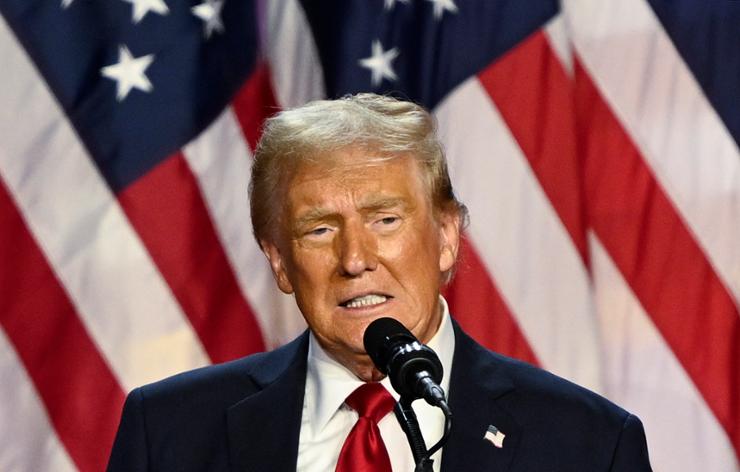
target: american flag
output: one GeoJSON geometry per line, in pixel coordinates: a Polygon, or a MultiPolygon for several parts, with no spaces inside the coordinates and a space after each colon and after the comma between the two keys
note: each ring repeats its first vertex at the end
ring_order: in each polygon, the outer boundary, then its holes
{"type": "Polygon", "coordinates": [[[657,471],[739,471],[740,431],[740,2],[679,0],[186,0],[0,0],[0,471],[103,470],[127,390],[187,369],[279,346],[305,328],[291,298],[277,293],[266,262],[252,239],[246,191],[251,157],[265,116],[313,99],[363,91],[390,93],[425,104],[436,114],[456,190],[472,211],[456,279],[445,291],[455,318],[485,346],[538,365],[599,392],[640,416],[645,424],[653,466],[657,471]]]}

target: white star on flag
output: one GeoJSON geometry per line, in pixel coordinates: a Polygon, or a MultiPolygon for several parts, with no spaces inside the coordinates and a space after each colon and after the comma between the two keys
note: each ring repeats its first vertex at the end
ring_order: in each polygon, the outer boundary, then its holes
{"type": "Polygon", "coordinates": [[[372,73],[372,84],[375,88],[381,83],[384,78],[394,81],[398,78],[392,68],[391,63],[399,54],[398,48],[393,48],[384,52],[380,40],[374,40],[372,44],[372,52],[370,57],[359,60],[359,64],[363,67],[370,69],[372,73]]]}
{"type": "Polygon", "coordinates": [[[384,6],[385,10],[391,10],[395,5],[396,1],[403,3],[408,4],[409,0],[385,0],[384,6]]]}
{"type": "Polygon", "coordinates": [[[132,4],[132,19],[134,23],[139,23],[148,12],[152,11],[161,15],[165,15],[169,13],[169,10],[166,4],[163,0],[122,0],[132,4]]]}
{"type": "Polygon", "coordinates": [[[221,17],[221,11],[225,0],[206,0],[205,2],[196,6],[191,9],[192,13],[205,22],[205,37],[209,39],[213,31],[223,32],[224,28],[221,17]]]}
{"type": "Polygon", "coordinates": [[[136,58],[133,57],[129,50],[124,44],[119,47],[119,62],[115,64],[104,67],[100,70],[102,75],[117,82],[117,99],[119,102],[126,98],[132,88],[136,88],[147,93],[154,88],[145,74],[146,69],[154,61],[154,55],[152,54],[136,58]]]}
{"type": "Polygon", "coordinates": [[[503,448],[503,442],[505,438],[505,434],[504,434],[493,425],[489,425],[485,434],[484,433],[484,438],[492,443],[495,447],[499,448],[503,448]]]}
{"type": "Polygon", "coordinates": [[[65,9],[69,7],[72,4],[73,0],[62,0],[61,5],[63,9],[65,9]]]}
{"type": "Polygon", "coordinates": [[[452,13],[457,13],[458,9],[456,5],[453,0],[427,0],[433,2],[434,11],[434,15],[435,19],[440,19],[443,15],[446,10],[452,13]]]}

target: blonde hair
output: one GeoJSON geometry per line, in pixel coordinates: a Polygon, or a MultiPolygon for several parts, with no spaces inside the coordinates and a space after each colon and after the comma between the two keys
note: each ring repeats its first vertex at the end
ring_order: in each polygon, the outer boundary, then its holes
{"type": "Polygon", "coordinates": [[[293,109],[280,112],[267,120],[255,153],[249,189],[251,215],[254,234],[258,242],[270,238],[279,202],[275,197],[275,189],[280,189],[290,172],[303,162],[317,162],[336,151],[352,147],[360,147],[389,158],[401,155],[412,155],[420,164],[429,190],[429,194],[436,211],[456,211],[463,227],[467,220],[467,209],[454,195],[443,150],[436,136],[436,123],[432,115],[423,108],[413,103],[375,94],[364,93],[333,100],[318,100],[293,109]]]}

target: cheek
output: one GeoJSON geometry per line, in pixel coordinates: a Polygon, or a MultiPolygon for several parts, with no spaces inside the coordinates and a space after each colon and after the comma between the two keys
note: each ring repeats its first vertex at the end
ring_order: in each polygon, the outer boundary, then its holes
{"type": "Polygon", "coordinates": [[[443,256],[440,252],[439,243],[432,230],[426,231],[416,231],[405,234],[401,237],[382,243],[380,253],[381,257],[390,267],[395,270],[400,278],[404,278],[411,283],[418,286],[426,280],[438,280],[443,256]]]}
{"type": "Polygon", "coordinates": [[[322,280],[328,280],[327,278],[334,269],[336,262],[331,249],[327,248],[321,250],[314,248],[307,249],[299,247],[294,250],[290,262],[288,274],[292,282],[296,285],[310,285],[315,286],[320,284],[322,280]]]}

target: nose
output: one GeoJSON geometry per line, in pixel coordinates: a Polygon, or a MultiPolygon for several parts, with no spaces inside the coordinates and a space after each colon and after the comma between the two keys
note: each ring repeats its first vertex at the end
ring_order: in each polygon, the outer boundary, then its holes
{"type": "Polygon", "coordinates": [[[342,228],[339,240],[338,256],[339,262],[339,268],[342,275],[353,277],[359,276],[366,271],[374,271],[377,267],[377,240],[368,228],[360,222],[355,223],[348,223],[342,228]]]}

